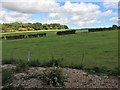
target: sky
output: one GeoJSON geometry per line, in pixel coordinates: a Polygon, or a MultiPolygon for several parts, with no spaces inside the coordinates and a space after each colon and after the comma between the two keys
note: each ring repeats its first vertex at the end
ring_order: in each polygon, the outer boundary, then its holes
{"type": "Polygon", "coordinates": [[[1,0],[0,3],[1,6],[0,11],[0,23],[13,23],[11,22],[33,23],[37,22],[44,23],[58,23],[67,25],[70,28],[84,28],[108,27],[113,26],[111,25],[115,24],[117,25],[119,20],[118,17],[118,0],[113,0],[115,1],[109,0],[16,0],[1,0]]]}

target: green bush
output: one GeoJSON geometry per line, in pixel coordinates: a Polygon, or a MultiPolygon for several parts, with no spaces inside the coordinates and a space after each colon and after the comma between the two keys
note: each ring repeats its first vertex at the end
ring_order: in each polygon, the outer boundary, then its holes
{"type": "Polygon", "coordinates": [[[7,59],[2,60],[2,64],[16,64],[17,62],[18,61],[13,58],[9,58],[7,59]]]}
{"type": "Polygon", "coordinates": [[[105,67],[101,67],[103,66],[99,67],[101,66],[97,67],[99,66],[94,66],[90,68],[84,68],[84,70],[91,74],[104,75],[102,74],[109,76],[120,76],[120,68],[116,67],[113,69],[109,69],[105,67]]]}
{"type": "Polygon", "coordinates": [[[6,84],[11,82],[13,76],[13,72],[5,69],[3,69],[2,72],[2,85],[4,86],[6,84]]]}
{"type": "Polygon", "coordinates": [[[84,66],[86,65],[80,64],[81,65],[77,65],[71,64],[73,65],[67,66],[68,68],[77,69],[84,69],[84,66]]]}
{"type": "Polygon", "coordinates": [[[16,68],[16,72],[21,72],[25,70],[27,67],[28,69],[28,65],[27,61],[21,60],[19,60],[19,62],[16,68]]]}
{"type": "Polygon", "coordinates": [[[57,66],[62,66],[62,60],[64,59],[55,59],[53,56],[51,60],[47,62],[45,66],[51,67],[54,66],[59,67],[57,66]]]}
{"type": "Polygon", "coordinates": [[[120,67],[115,67],[114,70],[114,76],[120,76],[120,67]]]}
{"type": "Polygon", "coordinates": [[[105,73],[109,76],[120,76],[120,68],[118,67],[113,68],[115,69],[111,69],[105,73]]]}
{"type": "Polygon", "coordinates": [[[95,74],[100,75],[101,74],[105,74],[109,71],[108,70],[106,67],[100,66],[95,66],[88,68],[84,68],[84,70],[91,74],[95,74]]]}
{"type": "Polygon", "coordinates": [[[93,66],[92,69],[95,73],[101,73],[103,69],[104,68],[97,67],[99,66],[93,66]]]}
{"type": "Polygon", "coordinates": [[[45,84],[56,87],[64,86],[64,80],[65,78],[62,72],[62,70],[57,67],[54,68],[47,72],[44,72],[44,74],[42,78],[42,79],[45,83],[45,84]]]}
{"type": "Polygon", "coordinates": [[[40,60],[36,59],[34,60],[32,60],[28,61],[28,66],[36,67],[43,66],[43,64],[40,60]]]}

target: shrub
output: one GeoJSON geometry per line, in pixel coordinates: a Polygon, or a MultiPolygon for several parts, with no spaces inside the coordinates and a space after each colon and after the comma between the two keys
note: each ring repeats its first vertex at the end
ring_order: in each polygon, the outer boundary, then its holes
{"type": "Polygon", "coordinates": [[[69,30],[65,31],[59,31],[55,34],[59,35],[63,35],[70,34],[75,34],[76,30],[69,30]]]}
{"type": "Polygon", "coordinates": [[[100,66],[102,67],[94,66],[90,68],[84,68],[84,70],[91,74],[95,74],[100,75],[102,74],[110,76],[120,76],[120,69],[117,67],[116,67],[113,69],[109,69],[105,67],[100,66]]]}
{"type": "Polygon", "coordinates": [[[83,64],[77,65],[71,64],[73,65],[67,66],[67,67],[75,69],[84,69],[84,65],[83,64]]]}
{"type": "Polygon", "coordinates": [[[52,55],[52,59],[51,60],[47,62],[45,66],[51,67],[54,66],[59,67],[57,66],[62,66],[62,63],[61,63],[63,59],[55,59],[52,55]]]}
{"type": "Polygon", "coordinates": [[[4,86],[6,84],[11,82],[13,73],[14,72],[4,69],[2,71],[2,85],[4,86]]]}
{"type": "Polygon", "coordinates": [[[99,74],[97,75],[103,74],[107,74],[110,70],[111,72],[111,70],[103,66],[94,66],[90,68],[85,69],[90,73],[93,74],[99,74]]]}
{"type": "Polygon", "coordinates": [[[111,69],[105,73],[109,76],[120,76],[120,68],[118,67],[113,68],[115,69],[111,69]]]}
{"type": "Polygon", "coordinates": [[[85,68],[85,72],[86,71],[91,74],[95,74],[95,71],[90,68],[85,68]]]}
{"type": "Polygon", "coordinates": [[[28,66],[36,67],[43,66],[43,63],[39,62],[41,61],[37,59],[33,60],[28,61],[28,66]]]}
{"type": "Polygon", "coordinates": [[[28,37],[30,38],[34,38],[46,36],[46,33],[40,33],[38,34],[29,34],[28,37]]]}
{"type": "Polygon", "coordinates": [[[101,73],[101,69],[102,70],[100,67],[96,66],[94,66],[93,68],[92,66],[92,70],[96,73],[101,73]]]}
{"type": "Polygon", "coordinates": [[[115,67],[113,71],[115,73],[112,75],[116,76],[120,76],[120,68],[119,67],[115,67]]]}
{"type": "Polygon", "coordinates": [[[21,60],[19,60],[18,66],[16,68],[16,72],[21,72],[25,70],[28,66],[28,65],[27,61],[21,60]]]}
{"type": "Polygon", "coordinates": [[[45,83],[45,84],[56,87],[64,86],[64,81],[65,77],[63,75],[62,70],[56,67],[47,72],[44,72],[44,76],[43,74],[42,79],[45,83]]]}
{"type": "Polygon", "coordinates": [[[16,64],[17,60],[16,60],[13,58],[10,58],[2,60],[2,64],[16,64]]]}

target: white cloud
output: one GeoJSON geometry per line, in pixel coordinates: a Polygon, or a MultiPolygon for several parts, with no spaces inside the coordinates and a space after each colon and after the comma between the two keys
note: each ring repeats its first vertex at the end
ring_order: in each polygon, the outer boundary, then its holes
{"type": "Polygon", "coordinates": [[[118,2],[104,2],[104,6],[108,9],[109,8],[118,8],[118,2]]]}
{"type": "Polygon", "coordinates": [[[54,23],[67,24],[69,22],[68,18],[61,18],[59,19],[54,19],[48,20],[45,22],[43,23],[54,23]]]}
{"type": "Polygon", "coordinates": [[[62,6],[60,6],[60,4],[55,2],[55,0],[30,0],[25,2],[24,0],[21,0],[21,2],[16,1],[12,0],[10,1],[12,2],[8,2],[8,0],[4,0],[3,2],[2,0],[2,8],[4,8],[1,13],[2,21],[5,22],[13,22],[17,21],[22,22],[35,22],[40,20],[34,20],[30,19],[30,16],[35,13],[47,12],[48,14],[48,16],[46,17],[44,22],[47,23],[59,23],[63,24],[72,23],[76,25],[82,26],[83,25],[93,25],[101,22],[98,20],[103,17],[112,15],[113,13],[113,11],[108,9],[108,10],[103,12],[100,10],[100,6],[97,5],[92,3],[71,3],[70,1],[66,1],[64,5],[62,6]]]}
{"type": "Polygon", "coordinates": [[[17,22],[15,21],[21,22],[25,22],[29,21],[31,14],[27,14],[14,11],[10,11],[3,9],[0,11],[0,15],[1,19],[0,17],[0,23],[4,23],[17,22]]]}
{"type": "Polygon", "coordinates": [[[63,17],[63,14],[61,13],[49,13],[49,14],[47,18],[52,18],[50,19],[54,18],[55,20],[55,18],[59,18],[63,17]]]}
{"type": "Polygon", "coordinates": [[[103,0],[103,3],[104,7],[108,8],[106,9],[113,8],[118,8],[118,4],[119,0],[103,0]]]}
{"type": "Polygon", "coordinates": [[[89,26],[94,25],[100,23],[100,21],[95,20],[91,20],[83,21],[85,20],[81,21],[83,20],[79,21],[78,21],[73,24],[75,24],[79,26],[84,26],[82,25],[87,26],[85,25],[89,26]]]}
{"type": "Polygon", "coordinates": [[[72,13],[73,13],[73,12],[77,14],[86,13],[90,13],[95,11],[99,9],[99,6],[94,4],[88,3],[89,4],[83,3],[72,3],[68,1],[67,1],[63,7],[65,11],[65,12],[72,13]]]}
{"type": "Polygon", "coordinates": [[[112,12],[114,11],[110,10],[106,10],[108,11],[102,13],[101,15],[104,16],[110,16],[116,14],[112,12]]]}
{"type": "Polygon", "coordinates": [[[118,18],[119,17],[113,17],[108,20],[115,22],[116,22],[120,21],[118,18]]]}
{"type": "Polygon", "coordinates": [[[63,12],[50,13],[47,18],[48,18],[48,22],[52,22],[52,23],[60,20],[59,19],[60,17],[63,21],[67,18],[68,18],[67,22],[63,22],[66,23],[72,23],[76,25],[82,26],[83,25],[92,25],[100,23],[102,21],[97,20],[99,19],[106,16],[111,16],[113,14],[112,10],[108,10],[104,12],[100,11],[100,7],[97,5],[89,3],[72,3],[68,1],[67,1],[64,6],[61,7],[62,11],[63,12]]]}
{"type": "Polygon", "coordinates": [[[20,1],[10,0],[11,1],[7,0],[5,0],[1,2],[3,7],[10,10],[17,11],[25,13],[30,13],[45,12],[52,12],[57,11],[55,10],[59,8],[59,4],[57,3],[53,0],[34,0],[22,1],[24,0],[20,1]]]}

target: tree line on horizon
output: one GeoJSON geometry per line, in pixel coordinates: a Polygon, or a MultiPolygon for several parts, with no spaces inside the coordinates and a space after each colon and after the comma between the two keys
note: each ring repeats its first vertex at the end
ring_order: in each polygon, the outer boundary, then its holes
{"type": "Polygon", "coordinates": [[[2,28],[2,32],[16,31],[26,31],[39,30],[51,30],[64,29],[69,29],[67,25],[62,25],[58,23],[44,24],[38,22],[34,23],[21,23],[15,22],[13,23],[6,23],[0,24],[0,25],[2,28]]]}
{"type": "Polygon", "coordinates": [[[113,25],[110,27],[104,28],[106,27],[102,28],[90,28],[89,27],[88,32],[92,32],[103,31],[116,30],[120,30],[120,26],[114,25],[113,25]]]}

